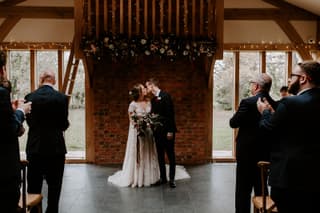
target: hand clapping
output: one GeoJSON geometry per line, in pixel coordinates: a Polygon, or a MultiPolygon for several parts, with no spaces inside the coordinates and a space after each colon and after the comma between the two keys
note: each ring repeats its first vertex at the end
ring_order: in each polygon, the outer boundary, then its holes
{"type": "Polygon", "coordinates": [[[274,112],[274,110],[267,100],[265,99],[267,98],[262,98],[262,100],[259,96],[257,103],[257,107],[258,111],[262,114],[263,111],[266,110],[271,110],[269,111],[274,112]]]}

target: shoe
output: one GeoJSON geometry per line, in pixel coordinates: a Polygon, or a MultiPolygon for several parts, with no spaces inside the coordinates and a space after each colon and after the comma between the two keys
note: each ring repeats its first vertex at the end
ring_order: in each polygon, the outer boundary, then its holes
{"type": "Polygon", "coordinates": [[[168,183],[167,182],[167,180],[165,180],[159,179],[158,181],[153,184],[150,185],[154,186],[158,186],[164,184],[168,183]]]}
{"type": "Polygon", "coordinates": [[[175,181],[170,181],[169,184],[170,188],[176,188],[176,184],[175,181]]]}

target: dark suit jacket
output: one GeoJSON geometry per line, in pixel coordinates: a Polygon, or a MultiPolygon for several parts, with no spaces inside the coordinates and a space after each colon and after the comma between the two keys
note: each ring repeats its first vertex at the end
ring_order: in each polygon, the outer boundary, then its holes
{"type": "Polygon", "coordinates": [[[239,128],[236,139],[236,156],[237,160],[256,160],[254,161],[263,160],[268,160],[269,155],[268,144],[267,138],[265,138],[264,132],[259,129],[259,123],[261,115],[257,109],[257,101],[259,97],[265,97],[274,109],[277,107],[276,102],[272,99],[268,93],[258,93],[257,95],[246,98],[241,100],[239,107],[229,122],[231,128],[239,128]]]}
{"type": "Polygon", "coordinates": [[[64,154],[67,152],[65,144],[64,135],[64,131],[68,128],[69,124],[68,117],[68,99],[66,95],[59,92],[50,86],[46,85],[40,87],[36,90],[25,97],[26,100],[32,102],[32,108],[31,113],[27,115],[27,121],[29,128],[26,151],[27,155],[33,154],[46,155],[46,156],[51,155],[64,154]]]}
{"type": "Polygon", "coordinates": [[[159,97],[153,97],[151,101],[151,112],[160,115],[163,124],[163,128],[162,129],[164,134],[166,134],[169,132],[175,133],[177,130],[175,120],[175,115],[173,102],[170,95],[167,93],[161,90],[159,94],[159,97]]]}
{"type": "Polygon", "coordinates": [[[271,170],[269,182],[271,186],[282,188],[299,189],[316,192],[320,192],[320,175],[318,171],[320,163],[319,153],[320,153],[319,127],[320,117],[320,88],[315,88],[306,91],[296,96],[286,97],[281,100],[275,113],[271,115],[269,111],[265,110],[260,123],[263,128],[270,130],[274,137],[271,155],[271,170]]]}
{"type": "Polygon", "coordinates": [[[18,110],[14,112],[12,108],[9,91],[7,89],[0,87],[0,162],[2,162],[2,171],[0,175],[0,183],[6,184],[8,180],[16,179],[18,184],[20,181],[20,156],[18,140],[18,133],[24,119],[24,113],[18,110]]]}

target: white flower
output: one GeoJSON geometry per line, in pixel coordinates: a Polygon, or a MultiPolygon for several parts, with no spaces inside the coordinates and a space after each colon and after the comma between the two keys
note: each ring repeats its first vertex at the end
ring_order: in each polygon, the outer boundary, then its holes
{"type": "Polygon", "coordinates": [[[141,39],[141,41],[140,41],[142,45],[144,45],[148,42],[147,41],[146,39],[141,39]]]}
{"type": "Polygon", "coordinates": [[[163,48],[161,48],[160,51],[161,54],[164,54],[165,53],[165,49],[163,48]]]}
{"type": "Polygon", "coordinates": [[[114,45],[112,44],[111,43],[108,47],[110,48],[108,49],[114,49],[114,45]]]}
{"type": "Polygon", "coordinates": [[[145,53],[145,55],[150,55],[152,53],[148,50],[146,50],[145,53]]]}
{"type": "Polygon", "coordinates": [[[164,42],[165,44],[169,44],[169,39],[165,39],[164,42]]]}

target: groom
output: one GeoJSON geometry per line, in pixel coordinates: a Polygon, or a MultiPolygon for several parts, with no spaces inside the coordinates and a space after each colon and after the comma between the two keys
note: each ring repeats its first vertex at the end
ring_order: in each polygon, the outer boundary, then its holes
{"type": "Polygon", "coordinates": [[[174,147],[175,141],[175,132],[177,131],[175,121],[174,106],[170,95],[159,88],[159,83],[155,78],[150,78],[146,83],[147,90],[153,94],[154,96],[151,101],[151,113],[158,114],[160,118],[163,125],[155,130],[154,135],[157,149],[160,172],[160,179],[157,183],[157,185],[167,183],[167,180],[165,164],[165,154],[166,152],[169,162],[169,185],[172,189],[176,187],[175,181],[175,166],[176,168],[174,147]]]}

